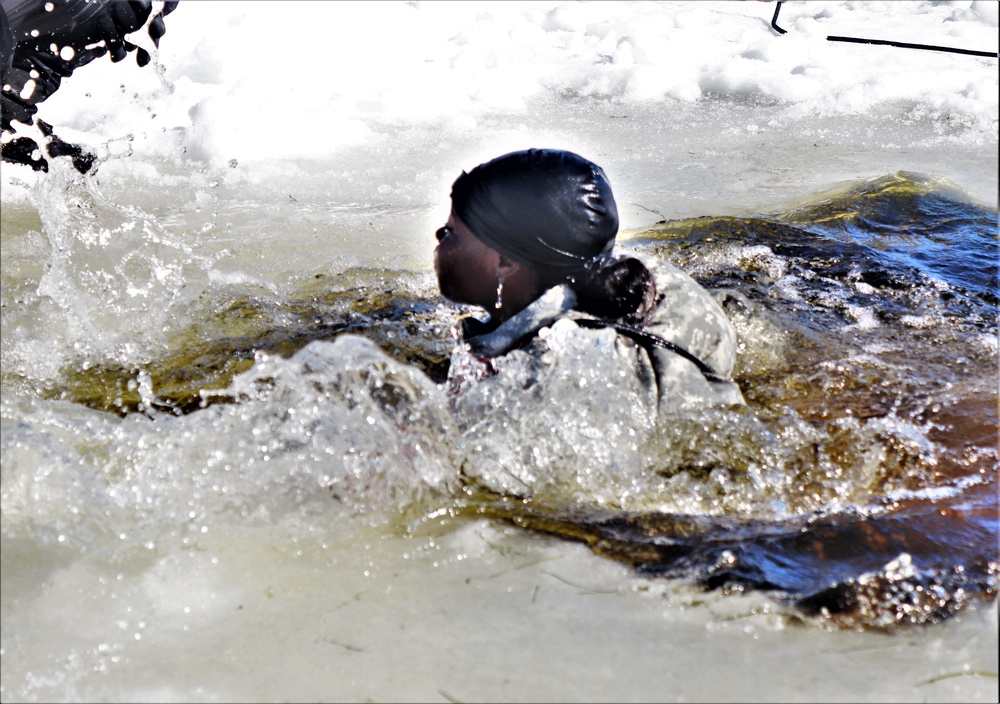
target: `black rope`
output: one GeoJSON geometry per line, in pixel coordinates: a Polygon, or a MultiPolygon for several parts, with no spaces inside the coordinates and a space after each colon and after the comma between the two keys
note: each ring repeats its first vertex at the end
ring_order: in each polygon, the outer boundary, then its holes
{"type": "Polygon", "coordinates": [[[612,328],[621,334],[631,338],[644,347],[657,347],[668,350],[693,363],[707,380],[711,382],[728,382],[729,380],[719,375],[710,367],[697,357],[685,349],[653,333],[622,323],[602,319],[580,318],[574,320],[579,326],[592,329],[612,328]]]}
{"type": "Polygon", "coordinates": [[[868,44],[883,45],[905,48],[940,51],[962,54],[989,57],[998,57],[997,52],[987,52],[958,48],[890,41],[888,40],[869,39],[849,37],[833,36],[827,36],[827,41],[833,41],[868,44]]]}
{"type": "MultiPolygon", "coordinates": [[[[836,36],[830,35],[825,38],[830,41],[891,46],[901,48],[905,48],[938,51],[994,58],[998,57],[998,52],[988,52],[958,48],[883,40],[836,36]]],[[[775,11],[771,23],[771,27],[780,34],[787,34],[786,30],[778,26],[777,22],[782,2],[779,0],[776,4],[775,11]]]]}

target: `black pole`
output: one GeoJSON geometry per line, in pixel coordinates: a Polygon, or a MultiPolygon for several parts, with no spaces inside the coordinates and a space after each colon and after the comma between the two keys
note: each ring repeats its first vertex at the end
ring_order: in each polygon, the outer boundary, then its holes
{"type": "Polygon", "coordinates": [[[772,28],[780,34],[785,34],[786,30],[782,29],[777,25],[777,21],[780,10],[782,4],[781,0],[776,3],[775,11],[771,23],[772,28]]]}

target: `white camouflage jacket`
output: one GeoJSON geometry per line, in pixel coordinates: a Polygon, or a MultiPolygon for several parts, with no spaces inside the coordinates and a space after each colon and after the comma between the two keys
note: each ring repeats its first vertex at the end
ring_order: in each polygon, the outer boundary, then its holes
{"type": "MultiPolygon", "coordinates": [[[[672,264],[646,256],[631,254],[644,263],[654,276],[658,300],[650,322],[643,330],[628,329],[603,322],[574,309],[577,297],[567,285],[554,286],[523,310],[490,332],[475,335],[476,320],[464,330],[465,349],[459,345],[452,359],[451,388],[456,393],[468,392],[470,383],[503,384],[504,369],[515,364],[523,388],[535,387],[562,375],[550,367],[566,362],[570,368],[581,365],[579,377],[589,377],[601,369],[617,387],[631,386],[652,415],[694,407],[743,405],[744,401],[738,385],[730,379],[737,354],[737,333],[718,302],[699,284],[672,264]],[[593,344],[589,360],[579,357],[589,339],[593,344]],[[476,357],[484,367],[474,370],[476,357]]],[[[543,389],[534,389],[534,395],[545,394],[543,389]]]]}

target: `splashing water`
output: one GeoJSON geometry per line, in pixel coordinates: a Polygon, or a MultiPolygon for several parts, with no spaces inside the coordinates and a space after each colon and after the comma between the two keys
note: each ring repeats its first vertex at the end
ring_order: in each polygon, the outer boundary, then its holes
{"type": "Polygon", "coordinates": [[[85,178],[60,156],[45,175],[3,166],[0,404],[3,593],[0,692],[4,701],[628,699],[866,700],[995,700],[997,639],[997,76],[995,59],[826,42],[826,35],[867,36],[985,49],[996,40],[996,2],[785,3],[776,37],[768,3],[249,3],[191,3],[170,14],[154,70],[96,60],[64,81],[38,114],[98,158],[85,178]],[[614,186],[622,220],[621,247],[672,260],[717,296],[742,338],[736,373],[748,406],[653,420],[633,388],[587,362],[609,336],[580,337],[562,327],[549,335],[562,375],[542,380],[559,398],[540,398],[522,385],[540,371],[515,355],[492,396],[474,383],[445,385],[468,361],[451,353],[461,309],[439,299],[428,259],[453,175],[507,150],[564,147],[600,162],[614,186]]]}
{"type": "Polygon", "coordinates": [[[36,198],[53,251],[35,291],[15,284],[5,296],[24,296],[25,305],[4,308],[15,330],[60,321],[63,352],[34,365],[35,348],[4,336],[4,534],[91,549],[107,541],[193,545],[201,535],[245,525],[282,525],[295,532],[325,516],[381,522],[444,504],[579,538],[614,530],[615,546],[599,552],[631,563],[649,541],[686,544],[682,560],[669,551],[641,569],[699,580],[710,586],[745,584],[791,597],[815,611],[851,612],[844,622],[877,625],[906,617],[898,597],[861,599],[878,575],[894,584],[932,580],[946,597],[926,618],[946,616],[974,596],[993,598],[996,592],[995,519],[996,447],[989,434],[995,426],[996,272],[972,264],[996,238],[990,228],[996,217],[933,179],[900,173],[768,218],[709,218],[665,223],[631,236],[626,247],[676,261],[716,294],[741,333],[741,354],[736,374],[749,402],[746,408],[654,418],[626,377],[592,366],[593,345],[614,345],[613,332],[582,338],[569,326],[554,326],[547,342],[560,363],[541,373],[516,353],[505,359],[499,384],[442,387],[458,309],[438,301],[427,276],[361,268],[294,281],[284,290],[212,284],[212,265],[225,251],[197,255],[156,228],[156,221],[136,208],[122,209],[77,183],[57,184],[36,198]],[[776,531],[844,541],[867,518],[901,522],[894,554],[872,549],[868,560],[825,560],[803,547],[784,559],[817,576],[813,581],[781,580],[767,570],[776,531]],[[944,512],[967,503],[984,521],[954,522],[958,542],[972,546],[962,559],[947,562],[940,550],[920,553],[905,540],[929,519],[918,509],[929,501],[944,512]],[[546,397],[531,392],[537,373],[555,374],[546,397]],[[880,566],[911,555],[906,580],[880,566]]]}

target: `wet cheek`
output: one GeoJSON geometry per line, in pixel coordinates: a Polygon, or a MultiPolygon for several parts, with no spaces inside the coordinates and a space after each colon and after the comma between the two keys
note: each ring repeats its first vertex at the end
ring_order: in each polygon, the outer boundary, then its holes
{"type": "Polygon", "coordinates": [[[439,289],[444,296],[450,298],[453,293],[452,278],[450,274],[450,268],[447,253],[443,253],[439,250],[435,250],[434,267],[438,282],[439,289]]]}
{"type": "Polygon", "coordinates": [[[450,261],[454,259],[453,253],[446,243],[442,243],[437,245],[434,251],[434,262],[436,271],[441,271],[447,269],[450,261]]]}

